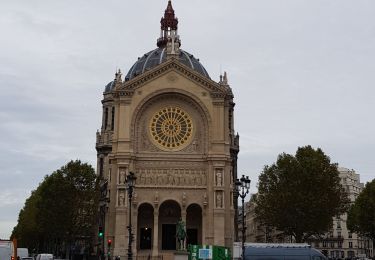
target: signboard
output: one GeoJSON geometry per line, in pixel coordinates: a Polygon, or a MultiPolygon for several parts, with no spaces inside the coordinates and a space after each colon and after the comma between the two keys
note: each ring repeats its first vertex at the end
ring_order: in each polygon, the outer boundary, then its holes
{"type": "Polygon", "coordinates": [[[199,249],[199,259],[212,259],[212,249],[199,249]]]}
{"type": "Polygon", "coordinates": [[[231,260],[231,253],[229,249],[225,247],[212,245],[188,245],[188,251],[189,253],[188,260],[197,260],[206,259],[225,260],[231,260]]]}

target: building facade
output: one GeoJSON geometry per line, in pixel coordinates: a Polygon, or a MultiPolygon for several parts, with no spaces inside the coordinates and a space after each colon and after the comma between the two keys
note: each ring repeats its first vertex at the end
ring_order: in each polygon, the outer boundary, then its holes
{"type": "MultiPolygon", "coordinates": [[[[348,229],[346,224],[347,218],[347,213],[340,216],[333,219],[332,229],[327,233],[323,239],[316,240],[312,242],[316,248],[320,249],[323,252],[329,257],[333,259],[342,259],[347,258],[351,259],[360,255],[365,255],[372,258],[373,254],[372,241],[355,233],[351,233],[348,229]]],[[[360,182],[360,175],[349,169],[341,167],[338,168],[340,174],[341,184],[347,192],[352,204],[364,187],[364,184],[360,182]]]]}
{"type": "Polygon", "coordinates": [[[234,130],[234,105],[232,92],[225,74],[216,82],[211,79],[203,66],[197,58],[180,48],[181,41],[177,31],[178,20],[175,16],[170,0],[161,21],[161,31],[157,43],[157,48],[141,56],[123,77],[119,70],[115,75],[115,79],[106,86],[102,103],[103,113],[101,130],[97,132],[97,167],[101,182],[101,196],[99,226],[105,235],[99,241],[101,253],[125,257],[127,253],[129,237],[128,229],[130,209],[134,238],[132,245],[134,255],[146,255],[155,256],[173,252],[177,249],[176,232],[176,224],[180,219],[186,224],[187,244],[211,244],[231,247],[234,241],[235,231],[236,198],[233,192],[234,181],[237,177],[237,156],[239,149],[239,137],[234,130]],[[126,180],[131,171],[136,175],[135,186],[131,204],[129,204],[126,180]]]}
{"type": "MultiPolygon", "coordinates": [[[[331,259],[351,259],[358,256],[363,255],[370,257],[374,256],[372,241],[348,230],[346,225],[347,217],[346,213],[333,219],[332,229],[322,237],[316,238],[311,238],[308,242],[314,247],[318,249],[331,259]]],[[[246,208],[247,242],[278,243],[290,243],[294,242],[291,237],[285,235],[281,232],[272,228],[259,225],[255,218],[255,205],[251,200],[247,204],[246,208]]],[[[356,174],[354,170],[350,170],[346,168],[338,167],[339,175],[341,180],[341,184],[347,192],[351,202],[354,203],[355,200],[364,187],[364,183],[360,183],[360,175],[356,174]]]]}

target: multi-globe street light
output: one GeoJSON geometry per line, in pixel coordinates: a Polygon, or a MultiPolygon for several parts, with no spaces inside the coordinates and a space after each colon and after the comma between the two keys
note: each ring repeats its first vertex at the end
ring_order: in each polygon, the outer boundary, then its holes
{"type": "Polygon", "coordinates": [[[236,191],[239,197],[240,196],[242,200],[242,259],[244,260],[245,258],[245,233],[246,229],[245,222],[245,203],[244,201],[246,196],[249,192],[250,185],[251,181],[247,175],[246,178],[243,174],[241,178],[236,180],[235,184],[236,186],[236,191]]]}
{"type": "Polygon", "coordinates": [[[133,256],[132,249],[133,236],[132,231],[131,211],[132,201],[133,191],[135,183],[136,177],[134,173],[133,172],[129,172],[128,176],[126,177],[126,181],[128,193],[128,198],[129,202],[128,206],[129,212],[129,220],[127,228],[129,233],[128,252],[128,260],[132,260],[133,256]]]}

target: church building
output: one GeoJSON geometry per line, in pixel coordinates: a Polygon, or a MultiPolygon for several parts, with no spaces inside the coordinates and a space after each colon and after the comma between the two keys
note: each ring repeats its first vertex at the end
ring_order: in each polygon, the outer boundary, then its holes
{"type": "Polygon", "coordinates": [[[102,101],[103,114],[101,130],[97,132],[96,141],[98,175],[101,180],[101,191],[99,227],[103,230],[104,235],[100,242],[102,252],[126,259],[129,238],[128,227],[130,218],[133,235],[132,250],[134,256],[158,256],[173,252],[178,249],[176,234],[176,225],[181,220],[186,224],[186,244],[227,246],[231,248],[235,239],[236,231],[235,225],[236,219],[237,201],[234,184],[237,177],[237,155],[239,151],[239,137],[234,130],[234,108],[233,95],[226,73],[214,81],[199,60],[191,54],[181,48],[181,40],[178,34],[178,20],[175,16],[171,1],[168,1],[167,7],[161,21],[161,29],[156,48],[141,56],[128,71],[124,77],[119,69],[115,77],[105,88],[102,101]],[[129,193],[126,181],[130,173],[134,173],[136,178],[130,204],[128,197],[129,193]],[[110,240],[110,246],[106,243],[110,240]]]}

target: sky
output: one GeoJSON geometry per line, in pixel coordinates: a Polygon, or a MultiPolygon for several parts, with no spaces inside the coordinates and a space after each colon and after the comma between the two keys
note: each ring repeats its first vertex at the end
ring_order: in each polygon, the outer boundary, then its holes
{"type": "MultiPolygon", "coordinates": [[[[264,166],[272,164],[282,152],[294,154],[298,147],[308,145],[321,148],[339,166],[354,169],[364,183],[375,178],[375,71],[375,1],[370,0],[173,0],[172,4],[179,19],[179,32],[183,49],[200,59],[213,80],[219,81],[219,75],[226,71],[235,97],[235,127],[240,136],[240,149],[237,174],[249,176],[252,181],[250,191],[255,194],[258,177],[264,166]]],[[[167,5],[167,0],[105,0],[28,0],[0,0],[0,9],[0,238],[8,238],[17,222],[18,213],[31,193],[46,176],[72,160],[78,159],[96,166],[95,134],[101,125],[101,102],[104,86],[113,79],[117,69],[127,72],[138,57],[155,48],[160,31],[160,19],[167,5]]]]}

